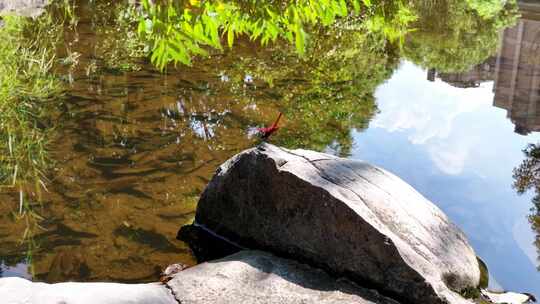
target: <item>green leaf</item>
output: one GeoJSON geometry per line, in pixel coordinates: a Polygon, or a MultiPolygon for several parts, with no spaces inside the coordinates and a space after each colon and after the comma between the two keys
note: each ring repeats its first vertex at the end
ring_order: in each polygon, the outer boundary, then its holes
{"type": "Polygon", "coordinates": [[[191,61],[190,56],[186,53],[186,49],[184,45],[180,43],[176,44],[171,44],[169,48],[169,51],[172,55],[173,60],[177,62],[179,61],[180,62],[186,65],[190,65],[191,61]]]}
{"type": "MultiPolygon", "coordinates": [[[[359,0],[352,0],[353,8],[354,12],[357,14],[361,13],[360,12],[360,7],[359,0]]],[[[367,1],[365,0],[363,0],[365,1],[367,1]]],[[[367,0],[368,1],[370,0],[367,0]]]]}
{"type": "Polygon", "coordinates": [[[304,31],[298,23],[296,30],[295,37],[295,43],[297,51],[300,55],[304,55],[305,51],[305,42],[306,36],[304,31]]]}
{"type": "Polygon", "coordinates": [[[346,1],[344,0],[340,0],[339,3],[339,15],[342,16],[346,16],[348,12],[347,5],[346,1]]]}
{"type": "Polygon", "coordinates": [[[234,39],[234,32],[232,28],[229,28],[229,29],[227,33],[227,37],[228,43],[229,48],[232,48],[233,47],[234,39]]]}

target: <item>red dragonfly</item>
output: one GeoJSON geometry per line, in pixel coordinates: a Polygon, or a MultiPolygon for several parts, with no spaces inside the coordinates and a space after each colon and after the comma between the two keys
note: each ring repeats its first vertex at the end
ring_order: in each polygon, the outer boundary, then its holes
{"type": "Polygon", "coordinates": [[[263,128],[259,128],[258,130],[261,138],[265,141],[275,132],[279,129],[278,124],[282,116],[282,114],[280,111],[279,115],[276,120],[271,126],[263,128]]]}

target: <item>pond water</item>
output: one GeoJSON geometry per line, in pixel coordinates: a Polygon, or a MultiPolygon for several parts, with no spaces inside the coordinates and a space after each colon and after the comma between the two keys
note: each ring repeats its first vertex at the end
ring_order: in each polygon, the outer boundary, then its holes
{"type": "Polygon", "coordinates": [[[137,51],[136,32],[121,21],[127,4],[117,6],[98,1],[87,4],[81,1],[72,13],[78,17],[76,25],[63,25],[55,54],[64,61],[54,70],[64,85],[64,94],[54,99],[38,129],[48,137],[46,164],[39,168],[45,177],[37,182],[29,178],[16,187],[0,187],[0,276],[20,276],[48,282],[69,280],[139,282],[156,280],[162,267],[179,261],[193,266],[196,262],[188,246],[175,238],[179,227],[192,221],[198,197],[220,163],[258,142],[256,128],[271,123],[280,111],[284,113],[283,126],[271,142],[293,148],[307,148],[368,161],[394,172],[443,209],[466,233],[479,256],[489,265],[492,287],[540,294],[540,226],[534,205],[534,190],[519,195],[513,185],[519,177],[513,171],[527,159],[522,150],[540,141],[540,53],[540,5],[527,1],[519,3],[522,15],[516,20],[510,17],[516,8],[507,7],[480,17],[478,11],[447,0],[424,8],[409,3],[417,17],[406,34],[397,40],[379,36],[373,28],[380,7],[371,7],[374,18],[357,21],[372,25],[370,32],[331,27],[310,32],[306,56],[300,57],[293,46],[281,41],[264,47],[243,37],[237,37],[234,47],[212,52],[208,57],[195,57],[191,66],[179,64],[161,73],[137,51]]]}

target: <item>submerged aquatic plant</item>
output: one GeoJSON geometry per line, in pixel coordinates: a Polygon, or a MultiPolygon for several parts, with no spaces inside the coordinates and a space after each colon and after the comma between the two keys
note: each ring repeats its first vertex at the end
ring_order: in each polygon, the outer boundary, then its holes
{"type": "MultiPolygon", "coordinates": [[[[49,135],[52,107],[55,101],[59,101],[64,91],[64,85],[55,71],[57,61],[63,63],[76,61],[76,55],[67,53],[69,58],[57,59],[57,48],[63,36],[65,23],[74,26],[78,21],[73,12],[73,4],[66,0],[52,1],[48,11],[35,18],[13,15],[2,16],[3,24],[0,28],[0,187],[16,188],[23,192],[25,187],[32,194],[39,194],[41,189],[45,189],[45,172],[50,164],[47,149],[49,135]],[[36,186],[30,188],[26,185],[36,186]]],[[[26,195],[21,194],[21,202],[26,195]]]]}
{"type": "Polygon", "coordinates": [[[50,74],[56,54],[48,47],[57,42],[48,40],[49,46],[41,45],[43,42],[27,36],[29,30],[34,31],[37,37],[53,34],[52,30],[48,29],[44,26],[37,26],[24,17],[14,16],[7,16],[3,18],[4,26],[0,28],[0,178],[0,184],[6,186],[21,187],[23,183],[31,181],[35,183],[44,185],[43,180],[44,176],[43,171],[48,165],[46,146],[48,141],[44,123],[44,116],[50,99],[62,93],[62,86],[58,79],[50,74]]]}
{"type": "Polygon", "coordinates": [[[46,14],[34,19],[18,16],[2,16],[3,25],[0,29],[0,191],[15,192],[19,199],[18,207],[13,206],[13,217],[24,222],[25,226],[20,243],[26,247],[26,261],[31,265],[33,253],[38,246],[34,239],[34,235],[43,219],[35,207],[39,202],[43,189],[46,189],[46,172],[51,163],[48,155],[49,131],[49,113],[54,102],[63,93],[63,85],[57,76],[52,73],[56,59],[55,50],[62,33],[62,24],[57,22],[50,15],[46,14]]]}

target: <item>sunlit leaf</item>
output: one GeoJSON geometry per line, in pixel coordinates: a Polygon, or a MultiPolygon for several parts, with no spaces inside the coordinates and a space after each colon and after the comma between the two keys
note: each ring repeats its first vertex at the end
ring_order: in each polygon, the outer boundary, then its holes
{"type": "Polygon", "coordinates": [[[232,48],[233,47],[234,39],[234,32],[230,27],[227,33],[227,39],[229,48],[232,48]]]}

